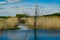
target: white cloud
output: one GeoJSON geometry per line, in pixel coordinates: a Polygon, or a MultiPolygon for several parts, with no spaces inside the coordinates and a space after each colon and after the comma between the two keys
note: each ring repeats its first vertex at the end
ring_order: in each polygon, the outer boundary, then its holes
{"type": "MultiPolygon", "coordinates": [[[[28,7],[20,4],[16,4],[14,5],[10,5],[0,6],[0,7],[4,9],[2,11],[0,8],[0,16],[1,14],[4,15],[9,15],[7,16],[11,15],[9,16],[14,16],[18,13],[25,13],[23,12],[27,13],[29,15],[34,15],[34,6],[29,7],[28,5],[28,7]],[[33,8],[33,12],[32,10],[33,8]],[[24,9],[24,12],[23,11],[24,9]]],[[[59,6],[49,5],[51,6],[43,5],[44,6],[40,5],[39,7],[39,11],[40,15],[44,15],[49,14],[56,12],[60,12],[60,10],[59,6]]]]}
{"type": "Polygon", "coordinates": [[[9,2],[18,2],[22,0],[20,0],[6,0],[9,2]]]}
{"type": "Polygon", "coordinates": [[[0,6],[2,4],[6,4],[8,2],[3,1],[5,2],[0,2],[0,6]]]}
{"type": "Polygon", "coordinates": [[[59,9],[60,6],[59,5],[55,5],[51,4],[52,5],[45,5],[41,6],[41,4],[39,9],[40,11],[40,15],[42,15],[51,14],[56,12],[60,12],[60,7],[59,9]]]}

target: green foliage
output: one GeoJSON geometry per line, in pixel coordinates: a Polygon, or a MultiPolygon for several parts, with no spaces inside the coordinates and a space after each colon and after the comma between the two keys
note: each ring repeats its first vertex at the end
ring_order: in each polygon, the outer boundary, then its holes
{"type": "Polygon", "coordinates": [[[21,28],[16,27],[14,28],[9,28],[6,30],[19,30],[21,28]]]}
{"type": "Polygon", "coordinates": [[[5,16],[0,16],[0,18],[8,18],[5,16]]]}
{"type": "Polygon", "coordinates": [[[42,16],[60,16],[60,13],[52,13],[54,14],[44,15],[42,16]]]}
{"type": "Polygon", "coordinates": [[[54,13],[50,15],[60,16],[60,13],[54,13]]]}
{"type": "Polygon", "coordinates": [[[0,18],[5,18],[6,19],[11,17],[9,16],[0,16],[0,18]]]}
{"type": "Polygon", "coordinates": [[[27,22],[24,20],[20,20],[21,25],[22,24],[25,24],[27,22]]]}
{"type": "Polygon", "coordinates": [[[20,18],[25,17],[27,16],[24,14],[16,14],[16,17],[20,18]]]}

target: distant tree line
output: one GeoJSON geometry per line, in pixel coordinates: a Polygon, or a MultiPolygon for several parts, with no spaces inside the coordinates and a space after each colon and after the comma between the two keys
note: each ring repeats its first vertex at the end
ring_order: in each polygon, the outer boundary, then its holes
{"type": "Polygon", "coordinates": [[[10,18],[10,16],[0,16],[0,18],[10,18]]]}
{"type": "Polygon", "coordinates": [[[44,16],[60,16],[60,13],[52,13],[54,14],[43,15],[44,16]]]}

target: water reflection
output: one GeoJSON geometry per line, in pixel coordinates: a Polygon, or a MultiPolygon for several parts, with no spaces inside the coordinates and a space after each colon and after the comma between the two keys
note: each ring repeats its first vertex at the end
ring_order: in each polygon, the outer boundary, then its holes
{"type": "MultiPolygon", "coordinates": [[[[24,39],[29,40],[34,40],[34,30],[15,30],[11,31],[10,30],[6,31],[0,32],[0,40],[26,40],[24,39]]],[[[58,40],[56,39],[60,40],[60,32],[54,31],[53,32],[51,31],[47,32],[49,31],[43,30],[45,31],[41,30],[37,30],[36,36],[37,38],[37,40],[58,40]]]]}
{"type": "Polygon", "coordinates": [[[3,36],[3,32],[1,30],[0,32],[0,37],[2,37],[3,36]]]}
{"type": "Polygon", "coordinates": [[[18,27],[22,29],[19,30],[29,30],[27,26],[23,24],[19,24],[18,27]]]}
{"type": "Polygon", "coordinates": [[[5,31],[0,34],[0,39],[4,40],[6,39],[9,40],[26,40],[24,39],[31,40],[29,38],[33,39],[34,40],[34,35],[32,31],[24,30],[25,31],[21,30],[18,30],[14,31],[5,31]],[[28,32],[28,36],[27,33],[27,31],[28,32]],[[26,36],[27,35],[27,38],[26,36]],[[3,39],[3,38],[4,38],[5,39],[3,39]]]}

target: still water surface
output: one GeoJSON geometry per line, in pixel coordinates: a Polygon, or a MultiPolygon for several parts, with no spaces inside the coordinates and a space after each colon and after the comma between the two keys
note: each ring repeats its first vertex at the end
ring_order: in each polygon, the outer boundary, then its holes
{"type": "MultiPolygon", "coordinates": [[[[9,31],[10,30],[6,31],[0,32],[0,40],[26,40],[24,39],[29,40],[34,40],[34,31],[32,30],[19,30],[9,31]]],[[[41,30],[37,30],[36,37],[37,39],[35,40],[60,40],[60,31],[56,32],[58,31],[51,31],[41,30]]]]}
{"type": "MultiPolygon", "coordinates": [[[[28,27],[27,29],[25,25],[19,25],[18,27],[22,28],[19,30],[15,30],[11,31],[13,30],[9,30],[1,32],[0,33],[0,40],[34,40],[35,39],[34,36],[34,30],[29,30],[28,27]]],[[[49,31],[45,30],[35,30],[37,31],[36,34],[36,40],[60,40],[60,31],[53,30],[49,31]]]]}

